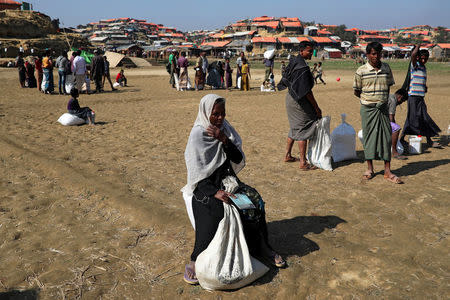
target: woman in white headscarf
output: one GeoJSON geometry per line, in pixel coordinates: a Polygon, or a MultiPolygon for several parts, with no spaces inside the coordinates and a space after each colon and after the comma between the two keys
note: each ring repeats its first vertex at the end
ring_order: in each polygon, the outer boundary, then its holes
{"type": "Polygon", "coordinates": [[[190,134],[185,152],[185,157],[187,169],[187,184],[182,190],[191,223],[196,230],[194,250],[191,255],[191,262],[186,265],[184,279],[189,285],[198,283],[195,273],[195,263],[197,256],[207,248],[216,233],[219,223],[225,215],[223,205],[231,205],[233,193],[246,194],[257,209],[240,210],[241,219],[248,247],[252,255],[267,258],[270,262],[278,267],[284,267],[286,263],[268,244],[268,236],[265,218],[264,203],[256,190],[240,181],[236,175],[245,166],[245,158],[242,148],[242,140],[237,132],[225,118],[225,99],[215,94],[208,94],[201,99],[198,115],[190,134]]]}

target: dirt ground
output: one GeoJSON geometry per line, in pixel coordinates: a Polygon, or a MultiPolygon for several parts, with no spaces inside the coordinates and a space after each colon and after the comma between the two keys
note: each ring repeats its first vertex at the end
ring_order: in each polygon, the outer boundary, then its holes
{"type": "MultiPolygon", "coordinates": [[[[40,299],[418,299],[446,299],[449,294],[449,195],[450,148],[430,149],[405,161],[393,160],[392,166],[395,173],[403,178],[405,185],[395,185],[383,179],[381,162],[374,163],[378,175],[368,183],[360,180],[366,166],[361,159],[336,164],[334,171],[301,172],[296,164],[282,163],[288,127],[284,101],[286,92],[260,93],[259,86],[264,70],[254,70],[251,92],[213,90],[227,99],[227,117],[243,138],[248,165],[239,175],[240,179],[258,190],[266,202],[270,242],[287,260],[289,268],[271,271],[252,285],[233,292],[209,292],[183,283],[182,273],[193,247],[194,233],[188,219],[180,190],[186,182],[184,151],[188,136],[197,113],[199,100],[211,90],[178,92],[169,87],[167,74],[162,67],[126,71],[130,86],[118,91],[80,97],[80,105],[94,108],[99,124],[94,126],[63,127],[55,121],[66,110],[67,96],[45,95],[34,89],[20,89],[16,70],[0,68],[0,298],[8,295],[36,297],[40,299]]],[[[314,92],[324,115],[331,115],[331,129],[340,124],[340,113],[347,113],[347,122],[360,131],[359,102],[352,94],[353,71],[328,71],[325,78],[328,84],[315,86],[314,92]]],[[[426,98],[430,114],[446,135],[449,122],[450,73],[429,73],[429,92],[426,98]]],[[[403,124],[407,106],[402,104],[397,113],[398,123],[403,124]]],[[[398,87],[402,83],[405,72],[394,72],[398,87]]],[[[362,158],[362,144],[357,140],[358,156],[362,158]]]]}

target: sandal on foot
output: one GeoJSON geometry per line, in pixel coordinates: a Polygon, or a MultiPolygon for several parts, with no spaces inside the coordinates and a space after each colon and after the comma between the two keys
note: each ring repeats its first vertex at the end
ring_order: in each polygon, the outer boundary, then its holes
{"type": "Polygon", "coordinates": [[[295,162],[299,160],[298,158],[291,156],[289,156],[285,158],[284,161],[285,162],[295,162]]]}
{"type": "Polygon", "coordinates": [[[396,184],[402,184],[404,183],[400,178],[393,174],[389,175],[391,176],[384,176],[384,180],[385,178],[386,180],[396,184]]]}
{"type": "Polygon", "coordinates": [[[271,263],[278,268],[282,268],[286,267],[286,261],[278,254],[274,252],[270,258],[271,259],[271,263]]]}
{"type": "Polygon", "coordinates": [[[185,270],[183,280],[187,283],[191,285],[195,285],[199,283],[199,282],[195,275],[195,272],[189,264],[186,264],[185,266],[185,270]],[[192,279],[189,275],[189,271],[192,275],[193,273],[193,277],[192,279]]]}
{"type": "Polygon", "coordinates": [[[307,171],[316,170],[319,168],[315,166],[310,164],[306,164],[306,165],[300,167],[301,172],[302,171],[307,171]]]}
{"type": "Polygon", "coordinates": [[[428,144],[428,147],[433,148],[442,148],[442,144],[441,146],[438,142],[435,142],[428,144]]]}
{"type": "Polygon", "coordinates": [[[367,171],[363,174],[362,179],[365,180],[370,180],[375,177],[375,176],[374,172],[371,172],[367,171]]]}

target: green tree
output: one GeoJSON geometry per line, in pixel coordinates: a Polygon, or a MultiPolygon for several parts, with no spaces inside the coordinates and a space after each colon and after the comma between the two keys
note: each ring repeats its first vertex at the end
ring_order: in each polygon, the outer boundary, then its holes
{"type": "Polygon", "coordinates": [[[441,26],[438,26],[437,29],[437,34],[435,38],[436,43],[443,43],[450,42],[450,36],[446,30],[446,28],[441,26]]]}
{"type": "Polygon", "coordinates": [[[350,41],[351,43],[355,43],[356,41],[356,35],[354,32],[346,31],[346,25],[342,24],[336,27],[328,29],[332,34],[338,36],[344,41],[350,41]]]}

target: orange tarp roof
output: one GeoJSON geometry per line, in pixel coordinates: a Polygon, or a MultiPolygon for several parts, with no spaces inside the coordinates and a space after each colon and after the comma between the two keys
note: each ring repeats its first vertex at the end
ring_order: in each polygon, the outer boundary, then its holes
{"type": "Polygon", "coordinates": [[[275,43],[277,42],[277,38],[275,37],[255,37],[252,39],[252,43],[275,43]]]}
{"type": "Polygon", "coordinates": [[[264,22],[254,23],[251,25],[256,25],[258,27],[266,27],[277,28],[279,24],[279,21],[272,21],[268,22],[264,22]]]}
{"type": "Polygon", "coordinates": [[[207,42],[200,44],[203,46],[211,46],[217,48],[223,47],[231,42],[232,41],[216,41],[214,42],[207,42]]]}
{"type": "Polygon", "coordinates": [[[439,43],[436,45],[443,49],[450,49],[450,43],[439,43]]]}
{"type": "Polygon", "coordinates": [[[233,27],[247,26],[247,23],[234,23],[236,24],[232,24],[232,28],[233,27]]]}
{"type": "Polygon", "coordinates": [[[262,22],[274,20],[274,18],[272,17],[264,16],[260,16],[262,17],[257,17],[252,20],[255,22],[262,22]]]}
{"type": "Polygon", "coordinates": [[[282,22],[282,25],[285,27],[300,27],[302,26],[300,21],[294,21],[296,22],[290,21],[286,21],[282,22]]]}
{"type": "Polygon", "coordinates": [[[318,33],[321,34],[331,34],[331,32],[327,30],[318,30],[318,33]]]}
{"type": "Polygon", "coordinates": [[[307,38],[309,37],[303,36],[299,36],[301,37],[296,37],[299,42],[306,41],[311,41],[307,38]]]}
{"type": "Polygon", "coordinates": [[[300,22],[299,18],[297,17],[283,17],[279,19],[281,20],[279,21],[286,22],[300,22]]]}
{"type": "Polygon", "coordinates": [[[373,38],[382,39],[390,39],[389,37],[377,35],[362,35],[358,37],[361,39],[373,38]]]}
{"type": "Polygon", "coordinates": [[[0,4],[9,4],[16,5],[20,5],[22,4],[16,1],[8,0],[0,0],[0,4]]]}
{"type": "Polygon", "coordinates": [[[312,36],[314,37],[310,37],[314,42],[321,43],[332,43],[337,42],[327,37],[318,37],[312,36]]]}

